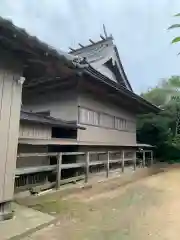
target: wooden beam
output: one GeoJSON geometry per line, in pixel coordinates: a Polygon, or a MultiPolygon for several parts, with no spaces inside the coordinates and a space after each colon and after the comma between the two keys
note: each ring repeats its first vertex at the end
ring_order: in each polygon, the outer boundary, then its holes
{"type": "Polygon", "coordinates": [[[57,167],[57,165],[48,165],[46,166],[38,166],[34,167],[18,168],[16,169],[15,174],[17,176],[25,175],[34,173],[47,172],[54,171],[57,167]]]}
{"type": "Polygon", "coordinates": [[[152,150],[150,151],[151,155],[151,166],[152,166],[154,162],[153,157],[153,151],[152,150]]]}
{"type": "Polygon", "coordinates": [[[145,166],[145,153],[147,152],[143,151],[143,158],[142,163],[143,169],[145,166]]]}
{"type": "Polygon", "coordinates": [[[109,151],[109,153],[114,154],[121,154],[121,151],[109,151]]]}
{"type": "Polygon", "coordinates": [[[87,183],[88,182],[89,174],[89,163],[90,159],[89,156],[89,152],[87,152],[86,155],[86,165],[85,172],[86,170],[85,175],[85,182],[87,183]]]}
{"type": "Polygon", "coordinates": [[[68,48],[72,51],[76,51],[76,50],[70,47],[68,48]]]}
{"type": "Polygon", "coordinates": [[[63,152],[62,155],[65,156],[79,155],[84,155],[87,153],[85,152],[63,152]]]}
{"type": "Polygon", "coordinates": [[[61,172],[62,168],[61,170],[62,162],[62,153],[59,153],[58,157],[57,158],[57,173],[56,177],[57,175],[56,182],[57,183],[56,186],[57,184],[56,188],[59,189],[61,184],[61,176],[62,170],[61,172]]]}
{"type": "Polygon", "coordinates": [[[109,175],[109,170],[110,156],[110,152],[108,150],[107,159],[106,172],[106,176],[108,179],[109,175]]]}
{"type": "Polygon", "coordinates": [[[124,162],[133,161],[133,158],[124,158],[124,162]]]}
{"type": "Polygon", "coordinates": [[[51,84],[49,80],[47,83],[47,81],[42,84],[37,82],[37,84],[35,83],[32,85],[30,86],[28,85],[24,88],[26,89],[30,92],[34,91],[32,92],[35,93],[39,93],[39,91],[43,91],[55,88],[61,88],[61,89],[65,87],[72,88],[77,84],[76,79],[74,76],[75,75],[70,75],[67,77],[62,77],[60,82],[58,79],[56,79],[51,81],[51,84]],[[39,88],[38,86],[39,84],[39,88]]]}
{"type": "Polygon", "coordinates": [[[136,169],[136,151],[134,151],[133,162],[134,168],[134,172],[136,169]]]}
{"type": "Polygon", "coordinates": [[[91,44],[95,44],[95,42],[91,39],[89,39],[89,40],[91,44]]]}
{"type": "Polygon", "coordinates": [[[120,159],[109,160],[109,163],[117,163],[122,162],[122,158],[120,159]]]}
{"type": "Polygon", "coordinates": [[[83,163],[71,163],[69,164],[63,164],[61,165],[61,169],[69,169],[83,167],[86,165],[83,163]]]}
{"type": "Polygon", "coordinates": [[[89,166],[94,166],[99,165],[106,164],[106,161],[93,161],[89,163],[89,166]]]}
{"type": "Polygon", "coordinates": [[[103,152],[99,151],[101,152],[93,151],[88,152],[91,154],[106,154],[108,152],[102,151],[103,152]]]}
{"type": "Polygon", "coordinates": [[[78,44],[81,48],[85,48],[84,47],[82,44],[78,43],[78,44]]]}
{"type": "Polygon", "coordinates": [[[105,24],[103,24],[103,28],[105,37],[106,39],[108,37],[106,29],[105,24]]]}
{"type": "Polygon", "coordinates": [[[78,181],[85,179],[85,176],[83,175],[78,176],[74,177],[61,180],[61,185],[64,184],[70,183],[78,181]]]}
{"type": "Polygon", "coordinates": [[[100,38],[103,40],[105,40],[104,35],[103,37],[100,33],[100,38]]]}
{"type": "Polygon", "coordinates": [[[57,153],[19,153],[17,156],[18,158],[23,157],[43,157],[48,156],[46,157],[56,156],[59,154],[57,153]]]}
{"type": "Polygon", "coordinates": [[[122,152],[122,165],[121,163],[122,168],[122,172],[124,172],[124,149],[122,152]]]}

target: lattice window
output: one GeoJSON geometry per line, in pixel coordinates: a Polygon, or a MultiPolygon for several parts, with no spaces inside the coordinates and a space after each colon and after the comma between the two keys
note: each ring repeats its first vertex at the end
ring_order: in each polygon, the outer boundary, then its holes
{"type": "Polygon", "coordinates": [[[116,116],[115,121],[115,128],[119,130],[127,130],[127,120],[126,119],[118,118],[116,116]]]}
{"type": "Polygon", "coordinates": [[[94,111],[83,108],[80,108],[80,123],[89,124],[95,125],[99,125],[99,113],[94,111]]]}

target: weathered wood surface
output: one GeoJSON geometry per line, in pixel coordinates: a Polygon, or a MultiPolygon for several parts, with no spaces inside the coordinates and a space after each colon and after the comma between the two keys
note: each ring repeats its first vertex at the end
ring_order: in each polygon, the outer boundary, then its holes
{"type": "Polygon", "coordinates": [[[105,165],[107,161],[91,161],[90,163],[89,161],[89,166],[103,165],[104,164],[105,165]]]}
{"type": "Polygon", "coordinates": [[[135,156],[133,156],[133,160],[134,172],[136,169],[136,153],[135,151],[133,155],[135,156]]]}
{"type": "Polygon", "coordinates": [[[85,163],[70,163],[66,164],[62,164],[61,166],[61,169],[69,169],[83,167],[85,166],[85,163]]]}
{"type": "Polygon", "coordinates": [[[1,159],[0,162],[0,203],[13,200],[14,184],[14,174],[16,167],[16,159],[18,139],[19,123],[20,110],[21,102],[21,93],[22,85],[17,82],[17,81],[21,75],[21,64],[18,63],[17,59],[14,59],[13,56],[10,56],[9,52],[5,52],[1,47],[0,52],[1,57],[0,66],[0,103],[1,101],[0,108],[0,135],[1,139],[0,154],[1,159]]]}
{"type": "Polygon", "coordinates": [[[152,150],[150,151],[151,155],[151,166],[152,166],[154,162],[153,155],[153,151],[152,150]]]}
{"type": "Polygon", "coordinates": [[[57,180],[56,178],[57,184],[57,190],[60,186],[61,182],[61,177],[62,163],[62,153],[59,153],[57,161],[58,161],[57,164],[57,176],[56,174],[57,180]]]}
{"type": "MultiPolygon", "coordinates": [[[[121,163],[121,171],[124,172],[125,168],[125,163],[127,162],[131,162],[135,172],[137,165],[136,167],[137,160],[136,156],[136,152],[133,152],[133,155],[130,157],[125,157],[125,153],[128,151],[109,151],[107,152],[71,152],[63,153],[65,152],[57,153],[21,153],[17,156],[20,157],[29,157],[56,156],[57,158],[57,165],[53,165],[39,166],[32,167],[18,168],[15,173],[16,174],[16,178],[19,176],[26,175],[34,173],[51,172],[53,171],[56,172],[56,187],[59,188],[61,184],[64,184],[69,182],[73,182],[83,177],[78,176],[77,179],[74,177],[66,179],[62,179],[61,175],[62,169],[68,169],[83,168],[85,174],[83,178],[85,178],[85,182],[88,182],[90,171],[90,167],[93,166],[103,165],[105,167],[106,177],[109,177],[110,169],[111,165],[109,164],[117,163],[121,163]],[[85,158],[83,162],[75,163],[62,163],[63,156],[69,156],[67,155],[72,156],[81,155],[85,155],[85,158]],[[100,161],[90,161],[90,156],[94,154],[107,154],[107,159],[100,161]],[[120,156],[116,155],[112,156],[112,154],[117,154],[116,153],[121,154],[120,156]],[[112,158],[117,158],[115,159],[110,159],[112,158]]],[[[152,165],[153,159],[153,151],[151,150],[147,151],[147,150],[142,152],[142,166],[145,167],[146,163],[146,153],[149,152],[150,154],[150,160],[152,165]]]]}
{"type": "Polygon", "coordinates": [[[16,176],[30,174],[35,173],[46,172],[55,170],[57,167],[57,165],[48,165],[46,166],[41,166],[31,167],[21,168],[17,168],[15,172],[16,176]]]}
{"type": "Polygon", "coordinates": [[[62,152],[62,155],[65,156],[78,155],[84,155],[87,153],[85,152],[62,152]]]}
{"type": "Polygon", "coordinates": [[[34,139],[51,139],[51,126],[49,126],[41,124],[35,123],[37,124],[26,122],[22,122],[21,120],[20,124],[19,133],[19,138],[34,139]]]}
{"type": "Polygon", "coordinates": [[[143,157],[142,162],[142,166],[145,167],[145,162],[146,164],[145,159],[145,153],[147,152],[143,151],[143,157]]]}
{"type": "Polygon", "coordinates": [[[122,172],[124,172],[124,150],[122,153],[122,172]]]}
{"type": "Polygon", "coordinates": [[[89,156],[89,152],[87,152],[86,155],[86,161],[85,174],[85,181],[87,184],[89,177],[89,160],[90,162],[89,156]]]}
{"type": "Polygon", "coordinates": [[[49,157],[54,156],[58,156],[58,153],[19,153],[17,156],[18,158],[23,157],[47,157],[45,156],[49,157]]]}
{"type": "Polygon", "coordinates": [[[62,184],[73,183],[77,181],[84,180],[85,179],[85,175],[79,175],[81,176],[71,177],[73,178],[62,179],[61,182],[61,186],[62,184]]]}
{"type": "Polygon", "coordinates": [[[106,171],[106,176],[108,179],[109,175],[109,170],[110,156],[110,152],[108,152],[107,160],[106,171]]]}

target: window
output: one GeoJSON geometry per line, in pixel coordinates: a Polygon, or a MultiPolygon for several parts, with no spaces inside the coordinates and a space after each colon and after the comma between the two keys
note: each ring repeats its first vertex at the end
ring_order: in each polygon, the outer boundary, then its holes
{"type": "Polygon", "coordinates": [[[81,108],[79,109],[80,117],[79,115],[80,119],[80,123],[89,124],[95,125],[99,125],[99,113],[94,111],[83,108],[81,108]]]}
{"type": "Polygon", "coordinates": [[[122,128],[122,119],[119,118],[115,118],[115,129],[121,130],[122,128]]]}
{"type": "Polygon", "coordinates": [[[115,129],[122,130],[127,130],[127,120],[125,119],[119,118],[115,118],[115,129]]]}
{"type": "Polygon", "coordinates": [[[104,113],[91,110],[84,108],[79,108],[79,123],[92,125],[101,127],[114,129],[124,131],[129,131],[134,132],[136,129],[136,123],[132,121],[117,117],[104,113]]]}
{"type": "Polygon", "coordinates": [[[114,117],[107,114],[105,114],[101,113],[100,116],[100,126],[106,127],[109,128],[114,128],[114,117]]]}

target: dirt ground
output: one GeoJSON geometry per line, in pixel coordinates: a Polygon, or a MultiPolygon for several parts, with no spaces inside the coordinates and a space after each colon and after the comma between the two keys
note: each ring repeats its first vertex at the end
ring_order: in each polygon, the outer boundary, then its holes
{"type": "Polygon", "coordinates": [[[114,187],[110,190],[97,191],[93,188],[74,194],[69,195],[59,201],[57,206],[57,201],[51,199],[51,206],[49,203],[50,199],[46,200],[42,209],[51,213],[60,212],[59,220],[55,225],[51,225],[25,238],[24,240],[95,240],[145,240],[178,240],[180,236],[180,168],[176,168],[174,169],[170,169],[166,172],[151,176],[123,187],[114,187]],[[54,204],[52,208],[52,201],[54,201],[54,204]]]}

